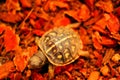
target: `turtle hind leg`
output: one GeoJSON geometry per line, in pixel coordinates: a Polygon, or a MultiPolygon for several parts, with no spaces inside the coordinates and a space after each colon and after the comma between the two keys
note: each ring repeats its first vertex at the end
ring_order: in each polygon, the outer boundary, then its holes
{"type": "Polygon", "coordinates": [[[49,80],[50,80],[54,78],[54,74],[55,66],[51,64],[50,65],[49,63],[48,68],[49,80]]]}

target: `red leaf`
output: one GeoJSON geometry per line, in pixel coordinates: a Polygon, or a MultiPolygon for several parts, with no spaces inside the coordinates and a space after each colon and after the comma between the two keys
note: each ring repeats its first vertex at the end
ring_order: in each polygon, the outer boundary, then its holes
{"type": "Polygon", "coordinates": [[[57,66],[56,68],[55,66],[55,72],[54,70],[55,74],[58,74],[62,72],[62,67],[61,66],[57,66]]]}
{"type": "Polygon", "coordinates": [[[41,29],[45,24],[45,20],[44,19],[40,19],[36,21],[34,28],[37,29],[41,29]]]}
{"type": "Polygon", "coordinates": [[[115,10],[117,16],[120,16],[120,7],[117,7],[115,10]]]}
{"type": "Polygon", "coordinates": [[[32,80],[45,80],[41,74],[34,72],[32,74],[32,80]]]}
{"type": "Polygon", "coordinates": [[[93,10],[94,6],[94,4],[95,0],[85,0],[85,2],[88,6],[89,7],[93,10]]]}
{"type": "Polygon", "coordinates": [[[38,36],[41,36],[46,32],[41,30],[36,29],[34,31],[33,29],[33,34],[34,34],[38,36]]]}
{"type": "Polygon", "coordinates": [[[16,49],[19,45],[19,38],[15,33],[10,27],[6,27],[6,29],[4,35],[4,44],[6,51],[7,52],[12,50],[16,50],[16,49]]]}
{"type": "Polygon", "coordinates": [[[101,54],[96,51],[94,51],[94,54],[97,59],[96,64],[96,66],[100,67],[102,64],[102,62],[103,58],[101,54]]]}

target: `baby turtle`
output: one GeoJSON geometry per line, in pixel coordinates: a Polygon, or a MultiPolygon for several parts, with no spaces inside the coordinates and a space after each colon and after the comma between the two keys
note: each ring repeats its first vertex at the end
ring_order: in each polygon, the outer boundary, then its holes
{"type": "Polygon", "coordinates": [[[59,27],[52,29],[47,32],[40,38],[37,37],[36,39],[36,43],[39,47],[39,49],[38,53],[37,53],[31,57],[30,61],[29,62],[29,67],[34,69],[35,68],[39,68],[43,66],[47,61],[53,65],[58,66],[64,66],[69,64],[73,62],[77,59],[80,57],[78,56],[87,56],[89,55],[88,51],[84,51],[82,50],[83,48],[82,40],[80,39],[80,35],[70,27],[74,27],[79,25],[79,23],[73,23],[75,24],[71,24],[63,27],[64,26],[60,27],[59,27]]]}

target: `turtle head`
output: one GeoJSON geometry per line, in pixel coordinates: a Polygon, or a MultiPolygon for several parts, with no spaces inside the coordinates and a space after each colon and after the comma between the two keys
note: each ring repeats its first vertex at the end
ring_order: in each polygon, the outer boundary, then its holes
{"type": "Polygon", "coordinates": [[[40,68],[44,65],[47,60],[45,56],[40,49],[38,52],[31,57],[28,63],[28,68],[31,69],[35,69],[40,68]]]}

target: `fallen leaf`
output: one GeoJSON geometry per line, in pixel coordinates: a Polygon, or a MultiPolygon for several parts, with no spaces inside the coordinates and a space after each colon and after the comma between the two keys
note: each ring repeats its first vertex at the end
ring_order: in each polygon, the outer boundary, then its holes
{"type": "Polygon", "coordinates": [[[107,22],[107,27],[109,30],[111,34],[115,34],[118,33],[119,29],[120,31],[120,25],[119,21],[117,17],[111,13],[112,14],[104,14],[104,16],[107,22]],[[113,28],[113,26],[114,26],[114,27],[113,28]]]}
{"type": "Polygon", "coordinates": [[[22,20],[23,16],[23,14],[19,13],[16,14],[4,12],[0,12],[0,15],[3,15],[1,16],[0,17],[0,20],[11,23],[15,23],[22,20]],[[9,16],[9,17],[8,18],[8,16],[9,16]]]}
{"type": "Polygon", "coordinates": [[[102,50],[103,47],[102,46],[95,37],[94,39],[93,37],[93,46],[98,50],[102,50]]]}
{"type": "Polygon", "coordinates": [[[32,80],[45,80],[42,75],[36,72],[33,72],[32,75],[32,80]]]}
{"type": "Polygon", "coordinates": [[[19,42],[20,40],[18,36],[18,35],[15,34],[15,33],[10,27],[6,26],[6,29],[4,35],[4,44],[6,51],[7,52],[13,50],[17,50],[15,49],[19,46],[19,42]]]}
{"type": "Polygon", "coordinates": [[[94,4],[95,0],[85,0],[85,2],[88,6],[88,8],[89,6],[92,11],[94,8],[94,4]]]}
{"type": "Polygon", "coordinates": [[[20,1],[22,5],[22,7],[27,7],[28,8],[32,7],[32,3],[31,5],[30,0],[20,0],[20,1]]]}
{"type": "Polygon", "coordinates": [[[35,29],[33,30],[33,34],[34,34],[38,36],[42,36],[45,32],[46,31],[35,29]]]}
{"type": "Polygon", "coordinates": [[[97,58],[95,65],[96,63],[96,66],[100,67],[102,65],[102,61],[103,59],[102,54],[98,53],[98,51],[94,51],[93,54],[94,52],[95,58],[97,58]]]}
{"type": "Polygon", "coordinates": [[[116,43],[116,41],[106,36],[101,36],[101,41],[98,42],[101,44],[107,46],[114,46],[116,43]]]}
{"type": "Polygon", "coordinates": [[[102,64],[104,64],[104,65],[108,63],[114,54],[116,52],[111,48],[109,49],[107,49],[105,53],[105,56],[103,57],[102,64]]]}
{"type": "Polygon", "coordinates": [[[88,79],[89,80],[98,80],[99,78],[100,72],[98,71],[92,71],[89,76],[88,79]]]}
{"type": "Polygon", "coordinates": [[[37,46],[31,46],[33,47],[29,47],[25,50],[21,49],[18,51],[18,54],[16,54],[13,60],[17,70],[21,72],[25,69],[31,56],[37,52],[37,46]]]}
{"type": "Polygon", "coordinates": [[[99,0],[95,5],[104,11],[108,12],[109,13],[113,11],[113,5],[111,0],[106,0],[102,1],[104,0],[99,0]]]}
{"type": "Polygon", "coordinates": [[[0,79],[2,79],[6,78],[9,74],[15,70],[15,67],[13,62],[12,61],[8,61],[10,62],[7,62],[4,64],[0,66],[0,79]]]}
{"type": "Polygon", "coordinates": [[[90,16],[90,11],[88,7],[86,5],[82,5],[80,9],[77,13],[78,14],[78,18],[83,21],[85,21],[89,19],[91,15],[90,16]]]}
{"type": "Polygon", "coordinates": [[[57,7],[62,8],[69,9],[69,5],[67,3],[60,1],[54,1],[50,0],[52,1],[48,1],[46,6],[45,7],[46,10],[51,9],[49,10],[56,11],[57,9],[57,7]]]}
{"type": "Polygon", "coordinates": [[[21,9],[19,2],[19,0],[6,0],[6,4],[5,2],[7,10],[9,11],[13,10],[18,11],[22,10],[21,9]]]}

